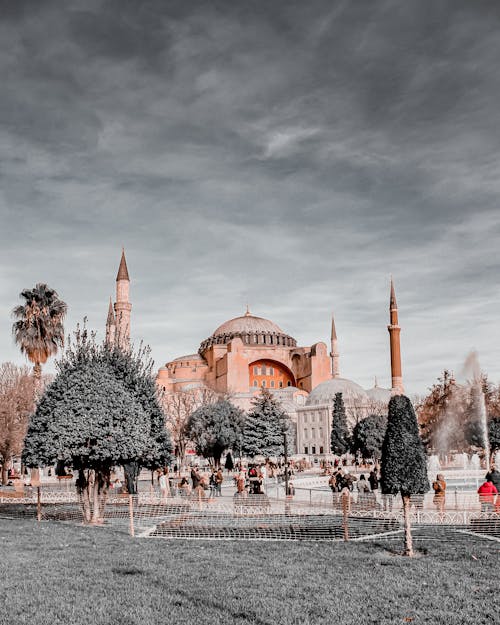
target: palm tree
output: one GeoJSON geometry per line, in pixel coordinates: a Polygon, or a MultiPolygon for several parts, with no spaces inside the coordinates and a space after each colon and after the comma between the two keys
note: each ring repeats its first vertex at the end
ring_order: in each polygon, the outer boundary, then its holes
{"type": "Polygon", "coordinates": [[[12,328],[15,342],[34,365],[33,371],[37,386],[41,381],[41,365],[45,363],[49,357],[56,354],[58,350],[64,343],[64,333],[63,320],[67,311],[67,306],[65,302],[59,299],[57,292],[43,283],[38,283],[33,290],[25,289],[20,294],[20,298],[26,302],[14,308],[11,315],[16,319],[12,328]]]}

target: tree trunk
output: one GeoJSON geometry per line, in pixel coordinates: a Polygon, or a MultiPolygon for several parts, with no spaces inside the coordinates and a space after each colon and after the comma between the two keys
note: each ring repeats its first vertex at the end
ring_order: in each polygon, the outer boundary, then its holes
{"type": "Polygon", "coordinates": [[[403,502],[404,522],[405,548],[404,555],[411,557],[414,556],[411,529],[411,518],[410,514],[411,504],[410,495],[403,495],[402,498],[403,502]]]}
{"type": "Polygon", "coordinates": [[[8,481],[8,473],[7,464],[3,458],[3,460],[1,474],[1,479],[2,485],[7,485],[8,481]]]}
{"type": "Polygon", "coordinates": [[[33,367],[34,385],[34,401],[35,407],[41,395],[42,377],[42,368],[40,363],[36,362],[33,367]]]}

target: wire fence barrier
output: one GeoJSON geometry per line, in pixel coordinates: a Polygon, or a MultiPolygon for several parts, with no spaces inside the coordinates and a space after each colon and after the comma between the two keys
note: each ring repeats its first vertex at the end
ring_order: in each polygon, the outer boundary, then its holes
{"type": "MultiPolygon", "coordinates": [[[[198,539],[308,540],[313,541],[401,539],[404,522],[402,503],[399,497],[388,496],[375,499],[356,498],[349,494],[322,494],[321,498],[312,500],[296,498],[279,499],[263,495],[238,494],[213,498],[198,495],[165,497],[153,490],[135,495],[110,494],[98,501],[98,511],[93,519],[93,524],[139,537],[198,539]]],[[[467,492],[438,505],[429,505],[419,497],[413,499],[410,515],[416,539],[429,535],[428,530],[439,528],[448,530],[445,539],[450,541],[455,535],[468,534],[500,541],[500,510],[493,501],[479,501],[475,493],[467,492]]],[[[64,492],[40,488],[15,496],[0,496],[0,517],[13,519],[36,518],[40,521],[59,521],[85,523],[86,511],[81,497],[75,492],[64,492]]]]}

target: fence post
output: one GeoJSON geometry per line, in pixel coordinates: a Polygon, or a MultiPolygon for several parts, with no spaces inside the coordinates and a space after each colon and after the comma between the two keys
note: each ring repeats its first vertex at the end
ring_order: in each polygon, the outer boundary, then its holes
{"type": "Polygon", "coordinates": [[[37,486],[37,521],[40,522],[41,520],[41,493],[40,486],[37,486]]]}
{"type": "Polygon", "coordinates": [[[135,535],[134,524],[134,518],[133,499],[133,495],[129,493],[129,511],[130,525],[129,532],[132,537],[136,536],[135,535]]]}

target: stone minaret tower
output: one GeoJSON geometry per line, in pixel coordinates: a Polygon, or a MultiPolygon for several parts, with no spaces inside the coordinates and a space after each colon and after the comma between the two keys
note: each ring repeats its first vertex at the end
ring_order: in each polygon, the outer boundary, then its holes
{"type": "Polygon", "coordinates": [[[340,377],[339,364],[339,360],[340,356],[338,350],[338,344],[336,331],[333,313],[332,312],[331,329],[331,351],[330,355],[332,368],[332,377],[336,378],[340,377]]]}
{"type": "Polygon", "coordinates": [[[124,249],[122,249],[122,254],[119,268],[116,280],[116,300],[114,307],[116,322],[116,335],[118,344],[121,348],[125,349],[129,347],[130,339],[130,318],[132,306],[129,300],[129,291],[130,281],[126,262],[124,249]]]}
{"type": "Polygon", "coordinates": [[[106,344],[111,347],[114,343],[116,334],[116,321],[114,312],[112,302],[110,297],[107,320],[106,325],[106,344]]]}
{"type": "Polygon", "coordinates": [[[391,278],[390,301],[390,323],[388,327],[390,338],[391,367],[392,383],[392,390],[393,394],[403,394],[404,390],[402,374],[400,340],[400,327],[398,321],[398,311],[393,280],[391,278]]]}

